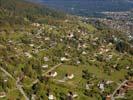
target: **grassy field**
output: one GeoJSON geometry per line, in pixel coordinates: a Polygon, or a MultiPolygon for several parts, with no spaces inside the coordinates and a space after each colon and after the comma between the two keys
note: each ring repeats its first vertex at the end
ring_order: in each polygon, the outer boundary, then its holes
{"type": "Polygon", "coordinates": [[[87,69],[88,69],[89,72],[94,74],[94,76],[95,74],[97,78],[108,80],[112,80],[116,82],[117,82],[121,79],[123,79],[126,74],[126,70],[123,69],[123,70],[112,72],[111,75],[109,75],[105,73],[104,73],[102,68],[100,68],[93,66],[86,65],[76,66],[67,65],[63,65],[56,69],[57,73],[58,71],[58,76],[55,78],[59,79],[63,79],[64,78],[66,73],[69,73],[74,74],[75,78],[70,81],[71,82],[75,82],[79,83],[80,80],[82,80],[82,70],[87,69]]]}
{"type": "Polygon", "coordinates": [[[94,75],[98,78],[92,81],[96,82],[102,79],[106,80],[110,80],[115,82],[118,83],[119,83],[120,80],[125,78],[123,77],[126,75],[126,71],[125,70],[117,71],[114,72],[110,75],[109,75],[105,73],[102,72],[104,71],[99,68],[94,66],[85,65],[77,66],[66,65],[62,65],[55,70],[55,72],[56,70],[58,74],[56,78],[54,79],[53,80],[53,84],[56,84],[51,87],[55,88],[59,88],[61,90],[59,91],[64,91],[66,94],[68,91],[72,91],[78,94],[79,96],[80,97],[75,100],[83,100],[81,99],[88,100],[97,100],[97,98],[94,98],[93,96],[93,98],[86,96],[83,94],[83,90],[85,89],[86,80],[82,78],[82,70],[87,69],[88,69],[89,72],[94,74],[94,75]],[[57,81],[64,79],[66,73],[69,73],[74,74],[74,78],[71,80],[67,80],[64,82],[62,83],[57,81]]]}

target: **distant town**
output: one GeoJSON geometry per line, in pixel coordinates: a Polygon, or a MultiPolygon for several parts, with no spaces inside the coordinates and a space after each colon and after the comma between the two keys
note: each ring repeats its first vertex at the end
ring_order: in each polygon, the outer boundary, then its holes
{"type": "Polygon", "coordinates": [[[0,100],[133,100],[133,18],[132,11],[122,12],[104,12],[102,13],[108,17],[105,18],[91,18],[79,16],[75,15],[75,16],[49,8],[42,6],[38,4],[29,2],[24,0],[0,0],[0,100]]]}
{"type": "Polygon", "coordinates": [[[107,25],[112,28],[117,29],[121,31],[125,32],[129,35],[133,35],[133,11],[129,11],[125,12],[103,12],[106,16],[107,14],[107,18],[103,19],[100,20],[107,25]]]}

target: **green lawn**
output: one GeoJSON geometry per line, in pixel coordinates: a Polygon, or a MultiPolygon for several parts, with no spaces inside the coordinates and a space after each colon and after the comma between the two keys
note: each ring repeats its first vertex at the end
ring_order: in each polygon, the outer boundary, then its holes
{"type": "Polygon", "coordinates": [[[125,76],[126,72],[125,70],[117,71],[113,72],[110,76],[105,73],[104,73],[102,69],[94,66],[85,65],[77,66],[66,65],[62,65],[55,70],[55,71],[59,72],[58,73],[57,77],[54,79],[53,80],[54,82],[52,83],[57,84],[53,87],[58,86],[60,87],[57,87],[61,89],[61,91],[64,90],[66,92],[70,90],[71,91],[72,91],[76,92],[79,96],[80,97],[74,100],[83,100],[81,99],[88,100],[98,100],[95,98],[90,98],[86,96],[83,94],[83,90],[85,87],[86,79],[85,81],[82,77],[82,70],[84,69],[88,69],[89,72],[94,74],[95,76],[96,74],[97,79],[94,81],[97,81],[103,79],[107,80],[111,80],[117,83],[117,81],[118,83],[120,79],[124,79],[124,74],[125,76]],[[74,74],[74,78],[71,80],[67,80],[66,82],[62,83],[57,82],[57,80],[60,80],[64,78],[66,73],[69,73],[67,72],[74,74]]]}
{"type": "Polygon", "coordinates": [[[104,73],[102,68],[100,68],[93,66],[86,65],[80,66],[63,65],[59,67],[55,70],[58,72],[58,77],[57,75],[56,79],[62,79],[64,78],[66,73],[73,73],[75,77],[73,77],[75,78],[71,80],[68,82],[73,82],[75,85],[75,83],[79,83],[79,81],[83,80],[82,77],[82,70],[87,69],[88,69],[89,72],[95,74],[93,75],[97,75],[95,76],[100,79],[111,80],[117,82],[121,79],[124,79],[124,77],[126,74],[126,70],[123,69],[123,70],[112,72],[111,75],[109,75],[105,73],[104,73]]]}

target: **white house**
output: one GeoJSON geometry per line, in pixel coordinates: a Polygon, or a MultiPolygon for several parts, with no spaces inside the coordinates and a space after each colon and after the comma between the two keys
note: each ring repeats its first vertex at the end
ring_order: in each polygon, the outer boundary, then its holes
{"type": "Polygon", "coordinates": [[[74,37],[74,34],[73,33],[69,33],[67,37],[70,38],[74,37]]]}
{"type": "Polygon", "coordinates": [[[38,23],[32,23],[32,26],[39,27],[41,25],[38,23]]]}
{"type": "Polygon", "coordinates": [[[81,53],[84,55],[88,54],[84,51],[81,53]]]}
{"type": "Polygon", "coordinates": [[[35,45],[33,44],[29,44],[30,47],[33,47],[35,45]]]}
{"type": "Polygon", "coordinates": [[[54,95],[50,94],[49,93],[48,100],[55,100],[56,99],[54,95]]]}
{"type": "Polygon", "coordinates": [[[66,74],[66,78],[69,79],[73,79],[74,78],[74,74],[66,74]]]}
{"type": "Polygon", "coordinates": [[[78,94],[73,94],[73,98],[77,98],[78,96],[78,94]]]}
{"type": "Polygon", "coordinates": [[[47,41],[51,39],[49,37],[45,37],[45,41],[47,41]]]}
{"type": "Polygon", "coordinates": [[[48,69],[48,65],[43,65],[42,68],[46,69],[47,67],[48,69]]]}
{"type": "Polygon", "coordinates": [[[6,97],[6,93],[4,92],[0,92],[0,98],[2,98],[6,97]]]}
{"type": "Polygon", "coordinates": [[[49,72],[49,75],[52,77],[56,77],[58,73],[56,72],[49,72]]]}
{"type": "Polygon", "coordinates": [[[107,81],[106,82],[107,86],[108,85],[114,82],[110,80],[109,80],[107,81]]]}
{"type": "Polygon", "coordinates": [[[99,86],[99,87],[101,90],[103,92],[105,88],[104,87],[104,83],[100,83],[99,86]]]}
{"type": "Polygon", "coordinates": [[[32,56],[30,53],[26,52],[25,51],[25,56],[28,56],[26,57],[31,58],[32,56]]]}
{"type": "Polygon", "coordinates": [[[78,64],[82,63],[78,60],[78,61],[75,62],[78,64]]]}
{"type": "Polygon", "coordinates": [[[69,61],[70,59],[65,58],[67,57],[61,57],[61,59],[59,60],[64,61],[69,61]]]}
{"type": "Polygon", "coordinates": [[[48,57],[44,57],[44,61],[46,62],[50,60],[49,59],[48,57]]]}
{"type": "Polygon", "coordinates": [[[36,95],[32,94],[31,99],[32,100],[36,100],[36,95]]]}
{"type": "Polygon", "coordinates": [[[69,92],[67,96],[71,98],[72,99],[78,97],[78,94],[74,93],[76,94],[71,93],[73,92],[69,92]]]}

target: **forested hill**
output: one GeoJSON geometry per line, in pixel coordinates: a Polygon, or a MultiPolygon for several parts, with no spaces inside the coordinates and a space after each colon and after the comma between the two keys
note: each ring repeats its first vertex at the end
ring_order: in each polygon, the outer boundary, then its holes
{"type": "MultiPolygon", "coordinates": [[[[98,20],[92,20],[85,18],[81,17],[77,17],[69,15],[66,16],[64,13],[47,8],[37,4],[26,2],[22,0],[0,0],[0,100],[66,100],[102,100],[106,95],[114,93],[114,92],[122,81],[127,80],[131,80],[133,77],[133,45],[133,38],[129,37],[125,34],[123,32],[108,28],[106,25],[98,20]]],[[[125,94],[125,98],[128,100],[131,100],[133,91],[125,94]]]]}
{"type": "MultiPolygon", "coordinates": [[[[53,10],[54,9],[49,9],[48,7],[39,5],[39,4],[32,3],[24,0],[0,0],[0,25],[7,24],[24,24],[25,21],[23,20],[35,22],[37,21],[38,23],[39,19],[51,17],[52,20],[52,18],[56,19],[54,18],[60,19],[65,17],[65,14],[61,12],[53,10]]],[[[41,20],[40,22],[42,22],[41,20]]]]}
{"type": "Polygon", "coordinates": [[[63,10],[70,13],[82,16],[92,16],[96,17],[97,16],[98,18],[98,15],[101,15],[100,12],[111,11],[127,11],[133,8],[133,5],[132,0],[128,1],[130,0],[30,0],[28,1],[37,2],[41,2],[42,5],[44,2],[45,6],[46,4],[52,7],[63,10]]]}

